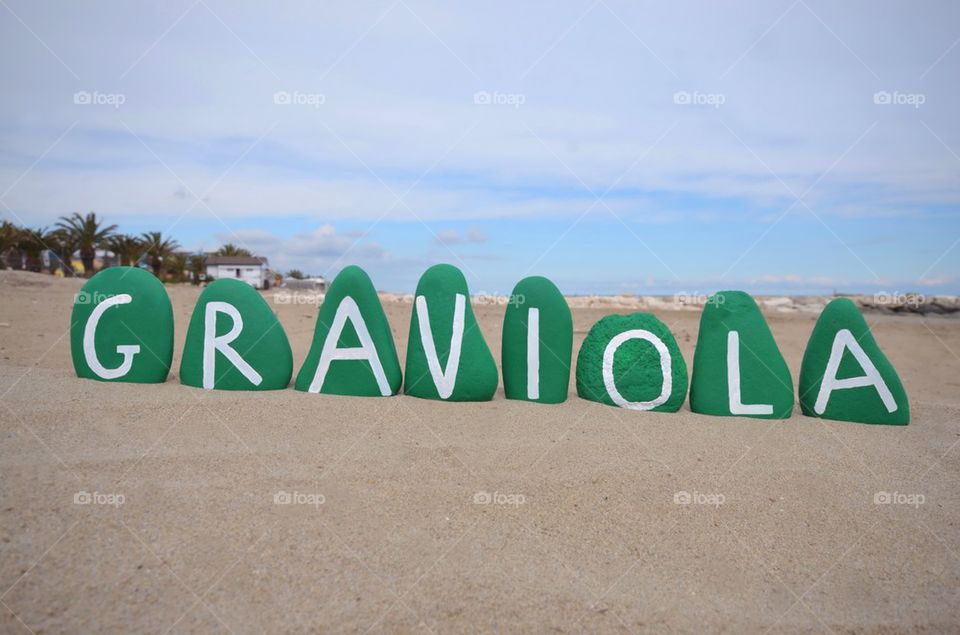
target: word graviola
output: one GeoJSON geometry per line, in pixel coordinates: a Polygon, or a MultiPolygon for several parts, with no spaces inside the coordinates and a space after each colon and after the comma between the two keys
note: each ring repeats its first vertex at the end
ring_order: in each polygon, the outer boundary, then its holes
{"type": "MultiPolygon", "coordinates": [[[[392,396],[401,391],[420,398],[454,401],[492,400],[498,386],[499,370],[473,315],[467,283],[458,268],[443,264],[430,267],[418,281],[403,372],[388,320],[369,276],[357,266],[346,267],[333,281],[320,308],[312,344],[295,380],[297,391],[362,396],[392,396]]],[[[77,376],[104,381],[158,383],[166,381],[172,361],[174,330],[172,306],[164,287],[153,275],[136,268],[115,266],[98,273],[86,283],[74,303],[71,325],[71,350],[77,376]]],[[[784,419],[792,415],[795,394],[791,375],[756,301],[744,291],[722,291],[710,297],[702,314],[689,387],[691,411],[710,415],[784,419]]],[[[219,390],[267,390],[288,388],[294,370],[291,348],[281,324],[262,296],[245,282],[223,278],[210,283],[200,295],[189,323],[179,373],[182,384],[219,390]]],[[[902,425],[909,423],[909,402],[897,373],[878,346],[854,302],[841,298],[830,302],[817,320],[803,357],[798,388],[801,411],[807,416],[868,423],[902,425]]],[[[669,328],[650,313],[604,316],[588,331],[576,359],[576,388],[580,398],[629,409],[676,412],[688,397],[687,365],[669,328]]],[[[545,277],[528,277],[518,283],[511,296],[524,299],[506,306],[502,334],[502,373],[506,398],[558,404],[567,398],[573,348],[572,313],[558,288],[545,277]]]]}

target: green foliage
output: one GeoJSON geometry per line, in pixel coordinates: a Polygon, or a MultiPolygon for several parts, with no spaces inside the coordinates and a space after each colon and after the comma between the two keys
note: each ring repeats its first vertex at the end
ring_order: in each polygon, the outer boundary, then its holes
{"type": "Polygon", "coordinates": [[[217,251],[217,255],[224,256],[251,257],[252,255],[250,251],[244,248],[239,247],[231,243],[227,243],[217,251]]]}

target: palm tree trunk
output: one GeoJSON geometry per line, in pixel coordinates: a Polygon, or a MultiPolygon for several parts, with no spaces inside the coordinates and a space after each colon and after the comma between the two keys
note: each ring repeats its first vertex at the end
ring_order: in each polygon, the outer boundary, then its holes
{"type": "Polygon", "coordinates": [[[60,265],[62,273],[65,278],[73,276],[72,257],[72,250],[62,250],[59,254],[60,265]]]}
{"type": "Polygon", "coordinates": [[[92,249],[85,249],[81,249],[81,259],[84,269],[84,276],[88,278],[92,276],[94,272],[95,251],[92,249]]]}

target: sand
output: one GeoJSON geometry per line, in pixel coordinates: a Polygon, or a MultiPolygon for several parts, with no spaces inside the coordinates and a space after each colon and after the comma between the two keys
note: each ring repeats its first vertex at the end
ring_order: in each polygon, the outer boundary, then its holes
{"type": "MultiPolygon", "coordinates": [[[[695,415],[630,412],[579,400],[552,407],[497,399],[481,404],[449,404],[406,398],[351,398],[284,391],[246,394],[208,392],[179,385],[174,377],[162,385],[105,384],[73,377],[67,325],[73,296],[82,281],[0,271],[0,499],[0,627],[4,633],[227,632],[713,632],[956,632],[960,627],[960,379],[960,319],[944,317],[869,315],[877,340],[899,371],[912,400],[913,422],[904,428],[821,421],[799,415],[780,422],[695,415]],[[892,504],[875,504],[877,492],[897,493],[892,504]]],[[[803,350],[817,315],[769,313],[770,325],[796,378],[803,350]]],[[[294,302],[275,305],[299,366],[309,347],[317,306],[294,302]]],[[[692,311],[657,312],[671,328],[690,364],[700,315],[692,311]]],[[[177,323],[177,356],[198,288],[170,287],[177,323]]],[[[498,357],[502,306],[476,306],[481,327],[498,357]]],[[[405,353],[410,304],[392,300],[386,306],[402,357],[405,353]]],[[[610,309],[576,308],[576,351],[589,326],[610,309]]]]}

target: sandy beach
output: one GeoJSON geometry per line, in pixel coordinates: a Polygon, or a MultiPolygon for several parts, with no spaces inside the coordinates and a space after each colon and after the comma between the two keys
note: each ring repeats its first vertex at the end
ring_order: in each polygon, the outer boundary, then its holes
{"type": "MultiPolygon", "coordinates": [[[[112,384],[76,379],[71,366],[68,333],[71,304],[83,281],[0,271],[0,500],[0,630],[5,633],[254,632],[853,632],[957,632],[960,620],[960,318],[867,313],[877,340],[900,374],[911,400],[912,423],[904,428],[820,421],[798,414],[782,422],[691,414],[688,405],[675,414],[624,411],[572,397],[557,407],[506,401],[501,390],[491,403],[441,403],[405,397],[354,398],[281,391],[262,393],[209,392],[183,386],[172,375],[164,385],[112,384]]],[[[818,313],[768,310],[769,324],[796,380],[801,358],[818,313]]],[[[318,306],[304,301],[278,301],[272,290],[266,294],[288,335],[297,369],[307,353],[318,306]]],[[[659,310],[691,365],[700,312],[659,310]]],[[[177,327],[174,369],[199,287],[169,286],[177,327]]],[[[384,303],[402,360],[405,354],[411,304],[395,298],[384,303]]],[[[483,333],[498,360],[503,307],[494,303],[475,306],[483,333]]],[[[627,308],[574,306],[575,350],[596,319],[627,308]]]]}

